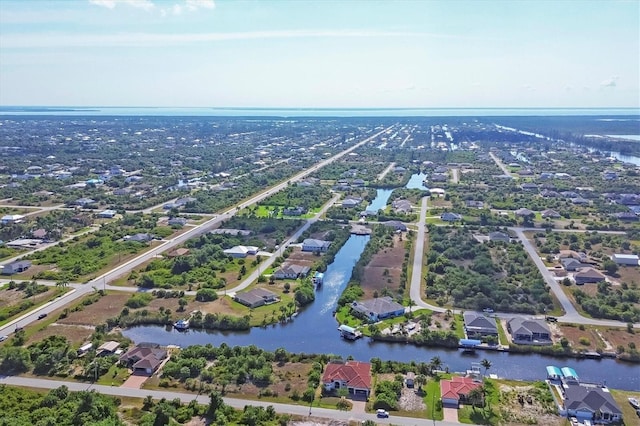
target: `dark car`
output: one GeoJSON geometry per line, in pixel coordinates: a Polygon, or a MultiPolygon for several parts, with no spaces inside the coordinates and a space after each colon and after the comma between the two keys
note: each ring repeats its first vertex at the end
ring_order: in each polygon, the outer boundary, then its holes
{"type": "Polygon", "coordinates": [[[43,318],[47,317],[48,314],[47,313],[43,313],[41,314],[36,318],[39,320],[43,319],[43,318]]]}
{"type": "Polygon", "coordinates": [[[545,317],[546,321],[551,322],[556,322],[559,320],[555,317],[551,316],[547,316],[545,317]]]}

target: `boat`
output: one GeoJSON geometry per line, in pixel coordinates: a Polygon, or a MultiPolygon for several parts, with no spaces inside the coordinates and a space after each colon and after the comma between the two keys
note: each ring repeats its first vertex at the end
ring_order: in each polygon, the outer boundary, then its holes
{"type": "Polygon", "coordinates": [[[189,320],[185,319],[181,319],[183,320],[179,320],[174,323],[174,328],[175,328],[180,331],[188,330],[189,328],[189,320]]]}
{"type": "Polygon", "coordinates": [[[636,409],[640,409],[640,402],[639,400],[635,398],[629,397],[628,400],[631,406],[636,409]]]}
{"type": "Polygon", "coordinates": [[[337,328],[340,332],[341,337],[348,340],[355,340],[361,337],[362,337],[362,333],[354,328],[346,325],[341,325],[337,328]]]}
{"type": "Polygon", "coordinates": [[[312,279],[312,283],[315,285],[316,289],[322,286],[324,278],[324,274],[319,272],[316,272],[313,277],[312,279]]]}

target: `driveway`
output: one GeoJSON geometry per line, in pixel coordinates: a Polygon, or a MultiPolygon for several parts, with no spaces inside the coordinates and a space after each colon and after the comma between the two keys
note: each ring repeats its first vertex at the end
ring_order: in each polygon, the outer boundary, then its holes
{"type": "Polygon", "coordinates": [[[149,377],[150,376],[133,374],[120,386],[127,388],[140,389],[141,387],[144,383],[149,377]]]}
{"type": "Polygon", "coordinates": [[[443,407],[443,416],[444,416],[443,420],[447,422],[459,423],[458,418],[458,409],[452,408],[443,407]]]}

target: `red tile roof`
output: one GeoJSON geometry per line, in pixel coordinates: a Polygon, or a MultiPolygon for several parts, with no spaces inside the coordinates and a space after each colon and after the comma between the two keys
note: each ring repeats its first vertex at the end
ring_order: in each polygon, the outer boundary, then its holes
{"type": "Polygon", "coordinates": [[[342,381],[346,383],[348,387],[363,389],[371,389],[371,367],[370,363],[355,361],[348,361],[345,363],[331,363],[327,365],[322,378],[323,383],[329,383],[335,381],[342,381]]]}
{"type": "Polygon", "coordinates": [[[472,390],[481,386],[481,384],[468,377],[452,377],[452,380],[441,380],[440,384],[441,388],[441,398],[443,398],[459,400],[459,396],[462,395],[466,397],[472,390]]]}

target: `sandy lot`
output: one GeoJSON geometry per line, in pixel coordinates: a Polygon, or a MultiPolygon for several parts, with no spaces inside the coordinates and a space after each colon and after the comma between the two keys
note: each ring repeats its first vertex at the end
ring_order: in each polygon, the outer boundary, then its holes
{"type": "Polygon", "coordinates": [[[132,294],[122,294],[108,294],[102,297],[96,302],[88,306],[84,306],[83,310],[75,312],[71,312],[67,317],[58,321],[60,324],[77,325],[95,325],[104,323],[109,318],[118,316],[122,310],[126,301],[132,294]]]}
{"type": "Polygon", "coordinates": [[[405,252],[405,237],[401,237],[397,234],[394,238],[394,244],[393,248],[385,248],[380,252],[374,255],[369,263],[365,268],[363,279],[361,281],[361,286],[365,293],[364,298],[371,298],[376,290],[380,294],[382,289],[387,288],[394,290],[398,290],[405,252]]]}

